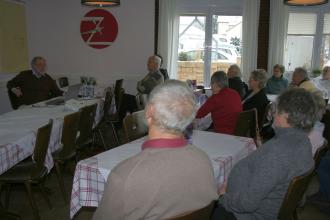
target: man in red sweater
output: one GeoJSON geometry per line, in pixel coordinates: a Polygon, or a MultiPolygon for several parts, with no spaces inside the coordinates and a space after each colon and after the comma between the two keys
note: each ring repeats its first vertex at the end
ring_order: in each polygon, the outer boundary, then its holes
{"type": "Polygon", "coordinates": [[[215,131],[219,133],[233,134],[236,124],[239,113],[242,111],[242,107],[241,100],[240,96],[235,90],[228,88],[228,79],[226,73],[222,71],[217,71],[212,75],[211,82],[211,87],[213,95],[205,102],[203,106],[198,110],[196,118],[200,118],[204,117],[208,114],[211,113],[212,120],[214,125],[215,131]]]}

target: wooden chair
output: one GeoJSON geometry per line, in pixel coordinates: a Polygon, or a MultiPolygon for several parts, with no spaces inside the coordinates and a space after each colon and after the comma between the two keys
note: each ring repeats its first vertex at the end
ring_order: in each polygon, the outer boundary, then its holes
{"type": "Polygon", "coordinates": [[[113,132],[114,138],[117,144],[117,147],[120,143],[119,138],[117,131],[118,130],[116,126],[117,126],[122,123],[121,117],[122,113],[123,100],[124,92],[125,92],[124,89],[120,89],[119,93],[118,94],[118,99],[117,97],[118,103],[116,100],[116,94],[114,94],[115,99],[117,108],[115,113],[113,114],[109,114],[107,111],[105,114],[104,120],[107,125],[110,125],[113,132]]]}
{"type": "Polygon", "coordinates": [[[323,134],[323,136],[328,142],[329,144],[330,142],[330,110],[328,109],[323,116],[322,121],[324,123],[325,127],[323,134]]]}
{"type": "Polygon", "coordinates": [[[97,104],[92,104],[94,105],[87,106],[82,108],[81,110],[79,124],[78,130],[79,132],[76,144],[77,144],[77,149],[79,150],[83,150],[85,149],[93,143],[93,127],[95,119],[97,104]]]}
{"type": "Polygon", "coordinates": [[[136,101],[138,109],[141,110],[145,109],[146,103],[147,105],[148,95],[146,94],[137,94],[136,97],[136,101]]]}
{"type": "Polygon", "coordinates": [[[290,183],[288,189],[281,206],[280,209],[278,217],[279,220],[293,220],[291,219],[297,220],[298,218],[297,214],[296,209],[304,194],[313,175],[314,168],[302,175],[294,178],[290,183]]]}
{"type": "Polygon", "coordinates": [[[324,145],[322,147],[318,148],[314,155],[315,167],[314,165],[316,171],[316,169],[317,169],[321,161],[322,157],[326,154],[328,150],[328,146],[327,143],[324,143],[324,145]]]}
{"type": "Polygon", "coordinates": [[[52,120],[50,120],[48,124],[38,129],[37,133],[35,146],[33,156],[34,161],[24,161],[15,166],[0,176],[0,183],[8,185],[6,196],[6,201],[5,206],[7,209],[10,196],[10,184],[24,184],[26,188],[31,206],[35,219],[39,220],[40,218],[39,214],[32,192],[31,185],[34,184],[38,185],[41,192],[47,204],[51,209],[51,205],[44,188],[44,182],[48,172],[47,168],[44,165],[45,160],[48,149],[52,126],[52,120]]]}
{"type": "Polygon", "coordinates": [[[66,77],[60,77],[58,80],[60,88],[66,87],[69,86],[68,78],[66,77]]]}
{"type": "Polygon", "coordinates": [[[119,97],[120,91],[121,91],[123,87],[122,88],[123,84],[123,79],[120,79],[116,80],[114,89],[114,93],[116,105],[117,110],[120,106],[119,105],[119,97]]]}
{"type": "Polygon", "coordinates": [[[206,220],[210,219],[212,214],[215,207],[216,201],[212,201],[209,205],[201,209],[197,210],[191,212],[186,214],[182,214],[175,217],[168,219],[171,220],[206,220]]]}
{"type": "Polygon", "coordinates": [[[67,161],[71,160],[76,157],[76,138],[77,136],[80,117],[81,112],[80,111],[71,114],[64,117],[64,121],[63,125],[61,141],[63,148],[59,149],[52,154],[55,166],[55,170],[56,174],[59,184],[61,192],[65,202],[67,201],[67,194],[66,194],[61,171],[61,166],[65,164],[67,161]]]}
{"type": "Polygon", "coordinates": [[[258,131],[257,115],[257,111],[254,107],[253,109],[241,112],[238,117],[238,118],[234,132],[234,135],[238,136],[255,138],[258,131]]]}
{"type": "MultiPolygon", "coordinates": [[[[110,111],[112,106],[111,107],[114,96],[113,91],[110,89],[108,89],[106,93],[105,99],[103,107],[103,117],[100,121],[98,125],[95,127],[93,136],[94,135],[93,139],[95,140],[96,135],[99,135],[100,138],[104,149],[107,150],[108,148],[108,147],[105,142],[105,137],[104,139],[102,128],[107,125],[107,120],[110,120],[111,116],[112,115],[110,111]]],[[[115,138],[117,134],[116,132],[116,129],[113,124],[110,123],[112,132],[114,136],[115,138]]]]}
{"type": "Polygon", "coordinates": [[[144,110],[140,110],[142,111],[135,112],[130,115],[127,115],[124,119],[123,121],[123,125],[127,141],[130,142],[134,140],[138,139],[144,136],[148,133],[148,129],[145,117],[145,112],[144,110]]]}

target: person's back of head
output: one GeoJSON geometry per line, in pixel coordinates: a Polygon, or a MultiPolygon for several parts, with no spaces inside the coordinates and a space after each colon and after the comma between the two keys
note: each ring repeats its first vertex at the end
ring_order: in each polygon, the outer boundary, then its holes
{"type": "Polygon", "coordinates": [[[154,88],[150,94],[147,106],[147,120],[149,116],[152,120],[147,122],[152,124],[157,130],[161,130],[167,133],[181,135],[189,124],[192,122],[195,117],[197,111],[197,107],[195,98],[191,89],[187,85],[186,83],[176,80],[169,80],[162,84],[161,84],[154,88]]]}
{"type": "Polygon", "coordinates": [[[275,126],[282,127],[281,120],[285,120],[290,128],[291,127],[303,130],[304,131],[309,132],[312,128],[319,117],[318,114],[319,109],[317,101],[312,93],[300,88],[291,89],[286,91],[279,96],[277,102],[277,110],[275,120],[275,126]]]}
{"type": "Polygon", "coordinates": [[[221,89],[229,87],[228,86],[228,79],[227,74],[223,71],[218,71],[214,73],[213,74],[211,78],[211,87],[213,94],[215,94],[221,90],[221,89]]]}

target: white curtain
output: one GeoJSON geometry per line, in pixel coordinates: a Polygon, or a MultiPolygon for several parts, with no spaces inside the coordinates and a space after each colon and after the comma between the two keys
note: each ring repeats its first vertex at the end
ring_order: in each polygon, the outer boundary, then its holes
{"type": "Polygon", "coordinates": [[[179,18],[176,12],[176,0],[159,0],[159,24],[158,29],[159,27],[158,34],[158,52],[163,58],[163,68],[167,68],[170,78],[176,78],[177,71],[178,41],[179,22],[179,18]]]}
{"type": "Polygon", "coordinates": [[[272,74],[273,66],[276,64],[282,64],[283,66],[284,60],[284,50],[286,41],[286,37],[288,25],[288,16],[289,18],[288,6],[283,3],[283,1],[271,0],[270,3],[270,22],[269,41],[268,64],[268,74],[270,75],[272,74]]]}
{"type": "Polygon", "coordinates": [[[259,13],[260,4],[260,0],[245,0],[243,7],[243,34],[242,39],[243,37],[242,48],[242,74],[244,81],[248,81],[249,76],[252,71],[257,68],[257,58],[258,36],[259,13]]]}

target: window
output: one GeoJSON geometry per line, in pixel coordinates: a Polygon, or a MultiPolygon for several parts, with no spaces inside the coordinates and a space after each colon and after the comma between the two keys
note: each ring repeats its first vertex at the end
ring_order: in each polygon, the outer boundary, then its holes
{"type": "Polygon", "coordinates": [[[211,14],[204,15],[184,15],[180,16],[178,59],[178,73],[177,78],[180,80],[188,80],[186,79],[196,80],[198,84],[203,84],[208,86],[210,81],[211,75],[214,71],[222,70],[226,72],[228,68],[231,64],[236,64],[240,65],[241,55],[240,57],[242,33],[242,16],[226,16],[211,14]]]}
{"type": "Polygon", "coordinates": [[[287,38],[287,40],[284,59],[285,65],[287,71],[293,71],[297,67],[303,67],[311,71],[312,67],[313,49],[316,30],[317,14],[313,13],[290,13],[289,16],[287,38]]]}
{"type": "Polygon", "coordinates": [[[324,17],[324,22],[323,35],[321,51],[321,59],[320,61],[321,67],[324,66],[330,66],[330,14],[325,14],[324,17]]]}

